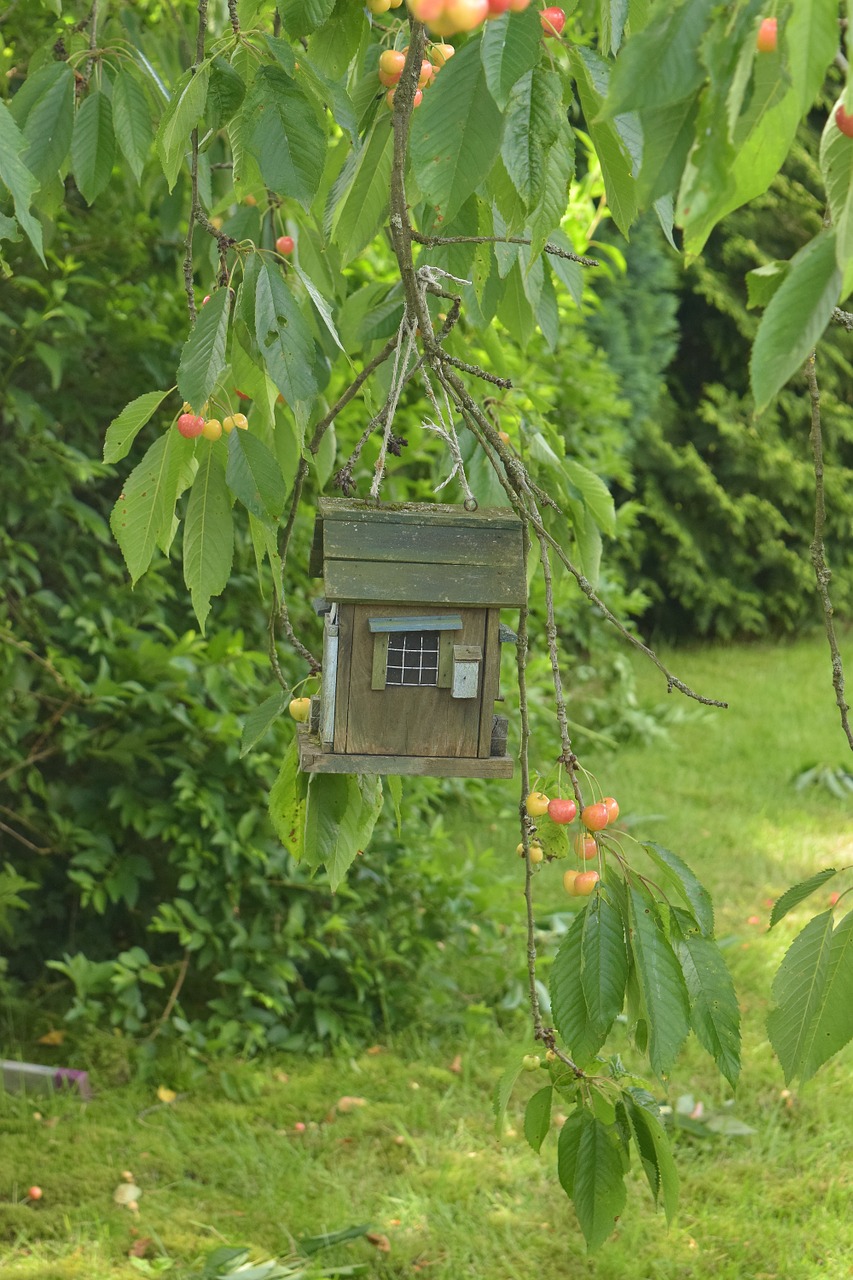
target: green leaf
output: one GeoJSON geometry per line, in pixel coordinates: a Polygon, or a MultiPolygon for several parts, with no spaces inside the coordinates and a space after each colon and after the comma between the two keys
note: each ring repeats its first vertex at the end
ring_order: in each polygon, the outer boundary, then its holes
{"type": "Polygon", "coordinates": [[[853,987],[853,911],[835,927],[832,937],[822,1003],[815,1019],[808,1052],[803,1054],[799,1075],[804,1085],[831,1056],[846,1046],[853,1037],[853,1000],[849,997],[853,987]]]}
{"type": "Polygon", "coordinates": [[[16,218],[44,264],[42,226],[29,210],[33,197],[39,186],[38,180],[26,166],[22,158],[27,144],[13,117],[4,103],[0,102],[0,181],[9,190],[14,202],[16,218]]]}
{"type": "Polygon", "coordinates": [[[811,109],[824,84],[826,72],[838,53],[839,39],[839,16],[837,0],[797,0],[788,14],[784,32],[784,37],[791,77],[798,94],[801,117],[811,109]]]}
{"type": "Polygon", "coordinates": [[[591,516],[602,531],[610,536],[615,535],[616,527],[615,505],[611,493],[602,479],[583,465],[573,460],[563,459],[562,466],[570,482],[580,494],[591,516]]]}
{"type": "Polygon", "coordinates": [[[288,706],[289,700],[284,691],[279,689],[248,714],[243,724],[240,757],[244,756],[264,737],[275,720],[284,713],[288,706]]]}
{"type": "Polygon", "coordinates": [[[246,84],[236,68],[222,56],[216,56],[212,62],[207,96],[206,109],[207,123],[212,130],[217,131],[225,126],[234,116],[242,105],[246,94],[246,84]]]}
{"type": "Polygon", "coordinates": [[[278,66],[265,66],[257,74],[243,113],[251,126],[248,138],[265,183],[272,190],[298,201],[307,212],[319,188],[326,157],[326,134],[314,108],[291,78],[278,66]]]}
{"type": "Polygon", "coordinates": [[[539,1153],[542,1144],[550,1129],[552,1097],[553,1093],[552,1085],[548,1085],[532,1095],[527,1104],[524,1120],[524,1132],[526,1140],[535,1152],[539,1153]]]}
{"type": "Polygon", "coordinates": [[[234,535],[230,496],[225,476],[225,450],[219,442],[200,440],[197,456],[199,465],[190,493],[186,516],[183,545],[184,581],[191,594],[193,607],[203,635],[210,608],[210,598],[221,594],[229,580],[234,550],[234,535]]]}
{"type": "Polygon", "coordinates": [[[640,113],[644,141],[642,163],[637,181],[639,202],[642,207],[648,207],[661,196],[677,191],[694,140],[698,103],[698,93],[661,108],[648,108],[640,113]]]}
{"type": "Polygon", "coordinates": [[[511,93],[505,119],[501,155],[508,174],[517,192],[529,210],[537,206],[544,190],[548,155],[557,138],[562,100],[562,85],[558,73],[544,69],[526,72],[515,85],[511,93]]]}
{"type": "Polygon", "coordinates": [[[293,269],[309,295],[334,343],[347,358],[348,354],[340,339],[328,304],[310,278],[299,268],[297,264],[293,264],[293,269]]]}
{"type": "Polygon", "coordinates": [[[310,777],[306,817],[304,858],[312,866],[325,865],[333,891],[337,889],[354,858],[367,846],[382,805],[382,786],[380,777],[372,775],[340,775],[316,773],[310,777]]]}
{"type": "Polygon", "coordinates": [[[654,842],[645,842],[642,846],[657,867],[667,887],[674,889],[690,908],[702,933],[710,937],[714,930],[714,915],[712,901],[710,895],[684,861],[677,855],[654,842]]]}
{"type": "Polygon", "coordinates": [[[343,267],[350,263],[374,236],[388,209],[390,182],[393,157],[393,138],[390,119],[382,115],[374,123],[361,149],[353,163],[350,180],[339,197],[331,219],[330,237],[340,250],[343,267]]]}
{"type": "Polygon", "coordinates": [[[596,1051],[595,1037],[595,1031],[591,1024],[581,981],[582,945],[586,910],[582,910],[574,919],[560,945],[551,970],[549,988],[554,1023],[574,1060],[582,1062],[596,1051]],[[595,1045],[592,1049],[587,1048],[591,1044],[595,1045]]]}
{"type": "MultiPolygon", "coordinates": [[[[558,237],[564,235],[559,230],[560,222],[565,213],[569,197],[569,187],[575,171],[575,141],[574,134],[561,111],[557,139],[548,154],[544,182],[538,205],[531,213],[529,221],[531,244],[530,253],[534,256],[541,252],[546,242],[550,240],[572,251],[567,241],[564,246],[558,237]]],[[[576,299],[582,287],[579,283],[582,268],[577,263],[552,255],[550,259],[553,270],[565,284],[569,272],[574,280],[569,290],[576,299]]]]}
{"type": "Polygon", "coordinates": [[[606,104],[606,116],[611,119],[623,112],[664,106],[688,97],[703,83],[706,74],[699,53],[700,43],[716,0],[683,0],[679,4],[662,6],[658,15],[644,30],[629,38],[616,61],[606,104]]]}
{"type": "MultiPolygon", "coordinates": [[[[299,68],[300,83],[305,89],[310,91],[318,105],[329,108],[336,123],[347,132],[353,145],[357,145],[359,138],[359,120],[353,103],[344,84],[339,80],[326,75],[315,66],[304,55],[300,53],[299,68]]],[[[293,59],[292,51],[285,41],[278,40],[273,37],[267,37],[267,43],[286,70],[293,75],[293,71],[281,57],[282,49],[288,49],[293,59]]]]}
{"type": "MultiPolygon", "coordinates": [[[[772,995],[777,1007],[771,1011],[766,1022],[771,1043],[780,1061],[787,1084],[797,1075],[808,1078],[816,1068],[813,1063],[821,1058],[814,1041],[816,1027],[826,1017],[833,927],[833,911],[828,910],[813,918],[795,939],[785,956],[772,984],[772,995]]],[[[849,996],[842,996],[842,1005],[849,1005],[849,996]]],[[[839,1010],[834,1010],[831,1015],[837,1020],[839,1010]]],[[[832,994],[838,1000],[838,987],[832,994]]]]}
{"type": "Polygon", "coordinates": [[[656,1103],[654,1112],[639,1100],[638,1091],[628,1089],[623,1096],[636,1141],[656,1204],[662,1191],[667,1222],[671,1223],[677,1211],[679,1191],[679,1177],[668,1138],[658,1118],[656,1103]]]}
{"type": "Polygon", "coordinates": [[[523,1069],[522,1064],[522,1050],[512,1052],[508,1060],[507,1066],[499,1079],[493,1100],[493,1109],[495,1116],[495,1136],[500,1140],[504,1134],[504,1122],[507,1106],[517,1080],[523,1069]]]}
{"type": "Polygon", "coordinates": [[[157,390],[143,394],[128,404],[108,426],[104,442],[103,459],[105,463],[115,463],[126,456],[139,430],[149,421],[169,392],[157,390]]]}
{"type": "Polygon", "coordinates": [[[123,69],[118,72],[114,83],[112,100],[113,123],[118,144],[129,165],[138,183],[150,151],[154,136],[147,99],[144,91],[134,75],[123,69]]]}
{"type": "Polygon", "coordinates": [[[170,191],[174,188],[186,154],[190,146],[190,137],[205,109],[210,72],[210,63],[204,62],[195,72],[188,70],[180,79],[161,119],[156,138],[158,151],[170,191]]]}
{"type": "Polygon", "coordinates": [[[688,159],[678,196],[677,220],[684,229],[684,248],[688,254],[699,254],[715,225],[728,213],[767,190],[787,156],[800,120],[798,97],[787,78],[779,76],[772,59],[757,59],[749,108],[738,122],[733,143],[729,143],[727,131],[718,129],[718,115],[722,115],[724,104],[716,111],[710,107],[696,124],[700,144],[688,159]]]}
{"type": "Polygon", "coordinates": [[[762,318],[754,342],[750,365],[751,383],[758,413],[763,410],[793,374],[800,370],[827,327],[840,295],[842,276],[836,260],[836,234],[834,230],[820,233],[800,250],[791,261],[789,272],[770,302],[762,318]]]}
{"type": "Polygon", "coordinates": [[[153,443],[139,464],[126,479],[123,492],[114,506],[110,520],[110,526],[122,552],[134,585],[149,566],[154,552],[160,540],[172,529],[176,499],[187,485],[191,470],[195,441],[184,439],[177,430],[169,428],[153,443]]]}
{"type": "Polygon", "coordinates": [[[822,135],[820,149],[820,165],[829,203],[832,224],[836,231],[836,257],[838,264],[843,270],[846,263],[853,255],[853,141],[840,131],[835,121],[836,102],[830,112],[822,135]]]}
{"type": "Polygon", "coordinates": [[[606,62],[591,50],[575,47],[570,52],[570,65],[576,80],[579,97],[596,153],[600,161],[608,206],[618,227],[626,237],[638,211],[637,186],[634,174],[634,161],[624,136],[626,117],[619,117],[613,121],[599,118],[608,85],[609,70],[606,62]]]}
{"type": "Polygon", "coordinates": [[[234,495],[253,516],[266,523],[279,521],[287,498],[287,489],[277,460],[271,451],[255,436],[246,430],[234,429],[228,437],[228,459],[226,477],[228,486],[234,495]]]}
{"type": "Polygon", "coordinates": [[[624,1183],[624,1171],[617,1125],[605,1125],[596,1117],[585,1117],[579,1140],[574,1174],[572,1198],[580,1225],[590,1251],[600,1247],[614,1231],[626,1201],[626,1189],[624,1183]]]}
{"type": "Polygon", "coordinates": [[[388,792],[392,802],[394,811],[398,838],[402,838],[402,813],[401,809],[403,793],[402,778],[397,775],[388,775],[385,780],[388,792]]]}
{"type": "Polygon", "coordinates": [[[577,1169],[579,1145],[584,1126],[593,1119],[581,1105],[569,1116],[559,1131],[558,1144],[558,1179],[567,1196],[572,1200],[574,1193],[574,1186],[577,1169]]]}
{"type": "Polygon", "coordinates": [[[264,264],[259,268],[255,296],[255,317],[257,340],[270,376],[291,409],[297,402],[310,399],[318,390],[314,367],[314,340],[294,298],[277,268],[264,264]]]}
{"type": "Polygon", "coordinates": [[[596,1044],[595,1051],[602,1046],[611,1027],[623,1007],[629,964],[629,959],[621,914],[602,894],[598,893],[585,912],[581,952],[581,982],[585,1004],[596,1044]]]}
{"type": "Polygon", "coordinates": [[[410,143],[410,154],[418,186],[424,198],[445,221],[452,218],[488,174],[500,149],[503,117],[489,92],[480,55],[480,39],[472,39],[446,64],[413,119],[410,143]]]}
{"type": "Polygon", "coordinates": [[[513,86],[539,63],[542,41],[542,29],[538,11],[534,6],[520,12],[506,13],[487,23],[483,29],[480,51],[487,85],[492,98],[501,110],[505,109],[513,86]]]}
{"type": "Polygon", "coordinates": [[[296,861],[301,860],[304,847],[305,818],[309,777],[299,769],[298,743],[294,737],[285,755],[278,776],[270,791],[268,803],[269,815],[273,826],[282,844],[296,861]]]}
{"type": "Polygon", "coordinates": [[[71,148],[71,158],[75,180],[80,191],[90,206],[109,183],[115,154],[115,137],[113,129],[112,107],[105,93],[95,90],[90,92],[76,113],[71,148]]]}
{"type": "Polygon", "coordinates": [[[27,167],[43,185],[55,178],[67,157],[72,135],[74,116],[74,76],[71,66],[66,62],[54,62],[27,77],[20,89],[11,99],[11,112],[29,145],[22,158],[27,167]]]}
{"type": "Polygon", "coordinates": [[[230,306],[229,289],[219,288],[213,292],[209,301],[199,309],[195,326],[183,347],[177,378],[178,392],[191,405],[195,413],[200,413],[213,391],[226,365],[226,353],[230,306]]]}
{"type": "Polygon", "coordinates": [[[682,969],[690,1003],[690,1024],[699,1041],[715,1061],[719,1070],[734,1088],[740,1071],[740,1016],[737,998],[732,980],[719,947],[712,939],[687,932],[674,938],[673,947],[682,969]]]}
{"type": "Polygon", "coordinates": [[[670,1070],[689,1030],[689,1004],[688,995],[679,963],[658,921],[653,899],[646,891],[628,885],[631,928],[631,946],[649,1025],[649,1057],[653,1072],[664,1077],[670,1070]]]}
{"type": "Polygon", "coordinates": [[[794,885],[784,892],[774,904],[771,912],[769,925],[771,929],[783,919],[788,913],[829,880],[839,873],[833,868],[827,868],[804,880],[794,885]]]}
{"type": "Polygon", "coordinates": [[[789,262],[774,261],[748,272],[746,276],[747,290],[747,304],[748,308],[761,307],[766,307],[782,283],[789,269],[789,262]]]}
{"type": "Polygon", "coordinates": [[[335,0],[276,0],[284,29],[292,39],[310,35],[329,19],[335,7],[335,0]]]}

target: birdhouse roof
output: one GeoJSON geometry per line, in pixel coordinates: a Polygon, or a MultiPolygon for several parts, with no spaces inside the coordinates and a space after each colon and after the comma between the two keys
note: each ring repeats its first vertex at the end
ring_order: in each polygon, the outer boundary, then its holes
{"type": "Polygon", "coordinates": [[[360,500],[320,498],[310,565],[311,573],[323,578],[326,600],[349,603],[372,601],[395,603],[462,605],[488,607],[521,607],[526,597],[526,580],[520,519],[508,508],[481,508],[471,513],[461,506],[440,504],[375,504],[360,500]]]}

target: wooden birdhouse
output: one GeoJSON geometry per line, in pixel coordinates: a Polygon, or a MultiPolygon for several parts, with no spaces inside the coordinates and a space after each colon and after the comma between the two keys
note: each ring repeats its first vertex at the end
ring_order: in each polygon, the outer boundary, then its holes
{"type": "Polygon", "coordinates": [[[322,693],[312,701],[311,724],[300,733],[300,763],[304,771],[510,778],[514,765],[506,753],[507,720],[494,714],[499,695],[500,644],[516,637],[500,620],[501,609],[519,609],[526,596],[521,522],[508,508],[468,511],[461,506],[418,504],[381,505],[345,499],[320,499],[310,570],[324,581],[324,596],[317,606],[324,618],[322,693]]]}

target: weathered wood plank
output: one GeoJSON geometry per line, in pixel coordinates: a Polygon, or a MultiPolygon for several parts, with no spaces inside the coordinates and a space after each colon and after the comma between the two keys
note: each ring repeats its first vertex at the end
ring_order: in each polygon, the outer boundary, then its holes
{"type": "Polygon", "coordinates": [[[301,730],[298,737],[299,746],[300,768],[306,772],[347,773],[370,773],[383,775],[451,777],[512,778],[514,763],[511,757],[465,758],[403,756],[387,756],[360,754],[325,753],[301,730]]]}
{"type": "Polygon", "coordinates": [[[500,646],[498,640],[500,621],[500,609],[490,609],[487,614],[485,631],[484,660],[482,674],[482,697],[480,707],[478,753],[481,758],[490,757],[492,746],[492,731],[494,716],[494,704],[499,694],[500,670],[500,646]]]}
{"type": "Polygon", "coordinates": [[[375,522],[430,524],[455,524],[461,527],[478,528],[485,524],[499,527],[520,529],[520,518],[508,507],[484,507],[472,512],[466,511],[462,505],[424,503],[376,504],[363,500],[321,497],[318,502],[319,517],[323,520],[355,520],[375,522]]]}
{"type": "Polygon", "coordinates": [[[501,568],[486,566],[391,563],[376,564],[368,562],[326,559],[323,588],[328,599],[355,603],[362,602],[455,605],[481,607],[519,607],[525,599],[526,587],[524,568],[520,561],[501,568]]]}
{"type": "Polygon", "coordinates": [[[338,672],[336,684],[336,706],[334,732],[334,751],[342,751],[346,749],[346,739],[349,711],[354,606],[346,604],[339,605],[338,620],[339,635],[338,644],[338,672]]]}
{"type": "Polygon", "coordinates": [[[325,520],[323,534],[323,550],[325,559],[341,559],[371,561],[402,561],[420,564],[489,565],[501,570],[510,565],[520,566],[524,557],[520,525],[509,527],[441,525],[411,523],[325,520]]]}

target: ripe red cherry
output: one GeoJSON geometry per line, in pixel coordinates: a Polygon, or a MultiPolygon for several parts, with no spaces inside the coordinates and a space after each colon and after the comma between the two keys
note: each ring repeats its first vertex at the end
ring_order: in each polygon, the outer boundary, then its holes
{"type": "Polygon", "coordinates": [[[598,846],[594,837],[581,831],[576,834],[574,845],[577,856],[582,859],[588,861],[594,859],[598,853],[598,846]]]}
{"type": "Polygon", "coordinates": [[[844,109],[843,105],[840,103],[836,109],[834,117],[838,128],[846,137],[853,137],[853,114],[848,114],[844,109]]]}
{"type": "Polygon", "coordinates": [[[555,37],[560,35],[564,29],[566,18],[565,12],[561,9],[557,7],[550,7],[543,10],[540,15],[540,20],[546,37],[555,37]]]}
{"type": "Polygon", "coordinates": [[[549,816],[555,823],[562,824],[567,824],[573,821],[577,812],[577,806],[573,800],[566,798],[555,798],[550,800],[547,811],[549,816]]]}
{"type": "Polygon", "coordinates": [[[510,8],[510,0],[488,0],[488,17],[490,18],[499,16],[505,12],[510,8]]]}
{"type": "Polygon", "coordinates": [[[289,256],[293,251],[295,244],[293,238],[287,235],[282,235],[276,239],[275,246],[278,253],[284,256],[289,256]]]}
{"type": "Polygon", "coordinates": [[[379,59],[379,69],[387,74],[395,74],[399,77],[402,72],[405,62],[405,56],[401,51],[389,49],[382,52],[379,59]]]}
{"type": "Polygon", "coordinates": [[[594,890],[599,881],[599,872],[592,870],[578,873],[575,878],[573,887],[573,891],[576,896],[589,896],[594,890]]]}
{"type": "Polygon", "coordinates": [[[180,434],[186,438],[195,438],[201,435],[204,425],[204,418],[191,413],[185,413],[180,415],[177,421],[177,428],[180,434]]]}
{"type": "Polygon", "coordinates": [[[605,804],[603,802],[587,806],[582,810],[581,819],[583,824],[588,830],[595,831],[603,830],[607,826],[609,819],[608,811],[605,804]]]}
{"type": "Polygon", "coordinates": [[[613,796],[603,797],[602,803],[606,807],[608,815],[608,823],[614,822],[619,816],[619,804],[613,796]]]}
{"type": "Polygon", "coordinates": [[[34,1201],[40,1200],[44,1194],[42,1190],[39,1186],[35,1185],[29,1188],[27,1194],[29,1200],[34,1201]]]}
{"type": "Polygon", "coordinates": [[[757,51],[761,53],[771,53],[776,51],[777,47],[777,19],[773,17],[762,20],[758,31],[756,43],[757,51]]]}

